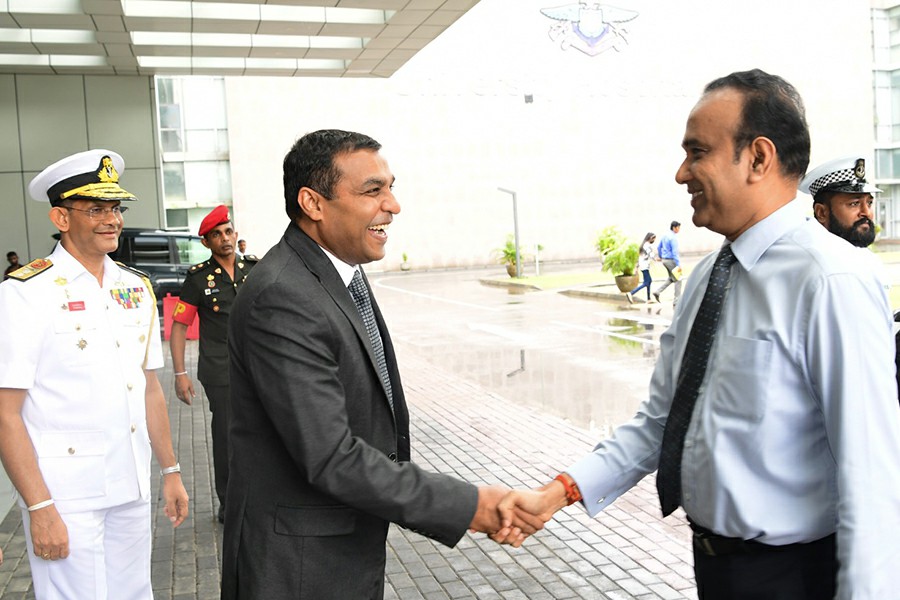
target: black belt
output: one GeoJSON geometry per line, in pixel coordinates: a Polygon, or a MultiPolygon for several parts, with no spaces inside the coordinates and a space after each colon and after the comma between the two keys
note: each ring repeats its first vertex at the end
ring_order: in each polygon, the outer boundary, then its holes
{"type": "MultiPolygon", "coordinates": [[[[755,541],[722,536],[692,522],[688,522],[693,532],[693,545],[696,550],[708,556],[718,556],[738,554],[747,554],[770,551],[779,552],[789,550],[797,546],[806,545],[801,543],[782,545],[770,545],[755,541]]],[[[811,543],[822,541],[834,536],[835,534],[831,535],[811,543]]]]}

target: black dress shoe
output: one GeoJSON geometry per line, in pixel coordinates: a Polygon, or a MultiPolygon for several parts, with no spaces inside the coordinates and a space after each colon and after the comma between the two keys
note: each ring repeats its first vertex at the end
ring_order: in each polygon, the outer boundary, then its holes
{"type": "Polygon", "coordinates": [[[224,523],[225,519],[225,508],[224,504],[220,504],[218,511],[217,518],[219,523],[224,523]]]}

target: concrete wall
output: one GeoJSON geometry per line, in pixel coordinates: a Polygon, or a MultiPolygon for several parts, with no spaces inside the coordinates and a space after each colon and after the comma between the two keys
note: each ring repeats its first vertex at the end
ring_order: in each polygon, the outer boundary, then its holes
{"type": "MultiPolygon", "coordinates": [[[[155,126],[153,79],[148,77],[0,75],[0,181],[0,205],[3,217],[0,221],[0,249],[4,258],[7,250],[16,250],[22,263],[49,254],[55,242],[50,235],[56,232],[48,218],[49,203],[33,201],[27,194],[27,186],[31,179],[45,167],[69,154],[93,148],[107,148],[119,152],[127,164],[120,181],[123,187],[138,196],[141,201],[133,203],[127,217],[129,226],[160,227],[164,213],[162,209],[155,126]]],[[[4,471],[0,470],[0,515],[4,515],[14,499],[13,489],[4,471]]]]}
{"type": "Polygon", "coordinates": [[[684,250],[704,251],[720,244],[720,237],[692,226],[689,198],[673,177],[684,155],[680,146],[687,116],[708,81],[734,71],[758,67],[787,78],[805,98],[813,141],[812,164],[873,145],[869,9],[865,2],[761,0],[750,5],[701,0],[679,3],[632,0],[612,4],[638,13],[635,19],[617,25],[626,31],[627,44],[593,57],[549,38],[554,22],[540,10],[568,4],[551,0],[483,0],[388,80],[259,79],[231,78],[226,83],[235,213],[242,235],[259,255],[279,238],[287,222],[282,205],[281,161],[295,138],[311,130],[334,127],[362,131],[378,139],[397,179],[396,193],[403,209],[391,227],[387,258],[373,268],[396,269],[405,251],[414,267],[456,266],[491,263],[491,253],[513,229],[511,197],[496,188],[517,190],[521,236],[527,244],[542,243],[546,259],[594,257],[593,240],[603,227],[616,224],[637,242],[649,230],[662,234],[674,218],[684,223],[680,238],[684,250]]]}
{"type": "Polygon", "coordinates": [[[155,103],[152,77],[0,75],[0,135],[4,141],[0,148],[0,195],[4,217],[0,222],[0,251],[16,250],[22,263],[49,254],[55,241],[50,237],[55,231],[47,217],[49,204],[32,200],[27,193],[27,186],[31,179],[45,167],[69,154],[95,148],[107,148],[120,153],[126,162],[125,172],[121,174],[121,184],[141,200],[129,208],[127,225],[158,228],[163,222],[161,183],[155,129],[155,103]]]}

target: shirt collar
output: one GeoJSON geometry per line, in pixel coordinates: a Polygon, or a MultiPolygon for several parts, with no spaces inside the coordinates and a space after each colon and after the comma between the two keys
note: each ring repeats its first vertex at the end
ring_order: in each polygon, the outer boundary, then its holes
{"type": "Polygon", "coordinates": [[[806,221],[805,209],[799,202],[791,201],[751,227],[737,238],[732,244],[732,249],[737,259],[745,270],[751,270],[768,248],[787,233],[792,230],[803,225],[806,221]]]}
{"type": "MultiPolygon", "coordinates": [[[[78,278],[84,276],[93,278],[93,275],[88,272],[84,265],[72,256],[63,246],[59,241],[49,257],[55,267],[59,268],[59,275],[70,282],[74,281],[78,278]]],[[[104,256],[103,275],[104,287],[110,287],[121,278],[119,266],[108,255],[104,256]]]]}
{"type": "Polygon", "coordinates": [[[337,271],[343,282],[345,287],[348,287],[354,275],[358,271],[358,266],[352,266],[339,259],[322,246],[319,246],[332,263],[337,271]]]}

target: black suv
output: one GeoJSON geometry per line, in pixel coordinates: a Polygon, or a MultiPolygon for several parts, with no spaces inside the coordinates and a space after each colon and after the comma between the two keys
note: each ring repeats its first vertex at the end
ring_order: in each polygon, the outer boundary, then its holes
{"type": "Polygon", "coordinates": [[[154,229],[124,228],[120,236],[118,249],[109,255],[114,259],[149,274],[160,311],[162,310],[162,302],[167,293],[177,296],[180,292],[186,273],[191,266],[209,258],[210,252],[202,243],[200,237],[188,233],[154,229]]]}

